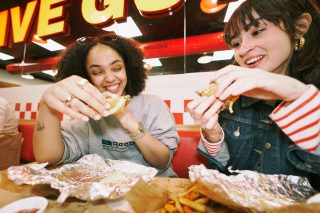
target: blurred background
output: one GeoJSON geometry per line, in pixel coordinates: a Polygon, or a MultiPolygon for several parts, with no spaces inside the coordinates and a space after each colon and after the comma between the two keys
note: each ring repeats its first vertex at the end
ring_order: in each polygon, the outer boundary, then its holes
{"type": "MultiPolygon", "coordinates": [[[[68,1],[65,6],[66,14],[66,21],[68,25],[68,33],[63,35],[50,36],[50,38],[36,38],[36,24],[32,25],[27,41],[16,44],[0,47],[0,58],[0,87],[11,87],[29,85],[49,84],[53,82],[53,77],[55,73],[55,65],[59,55],[64,49],[78,38],[86,36],[94,36],[101,33],[112,32],[127,37],[131,37],[139,41],[146,55],[145,65],[152,68],[147,74],[151,76],[204,72],[216,70],[230,63],[234,54],[223,44],[223,29],[228,18],[233,11],[242,1],[193,0],[187,0],[181,1],[173,7],[156,15],[151,15],[139,10],[135,1],[124,1],[126,17],[113,21],[105,26],[94,26],[86,22],[81,13],[81,0],[68,1]]],[[[20,7],[22,18],[27,4],[32,1],[19,0],[1,1],[0,12],[9,11],[13,8],[20,7]]],[[[96,0],[96,8],[103,7],[109,2],[116,2],[118,1],[96,0]]],[[[35,23],[42,17],[35,17],[34,22],[35,23]]]]}

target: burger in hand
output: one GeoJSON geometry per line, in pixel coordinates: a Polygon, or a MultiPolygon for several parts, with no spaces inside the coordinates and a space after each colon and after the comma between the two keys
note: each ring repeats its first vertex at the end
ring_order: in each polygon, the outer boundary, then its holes
{"type": "MultiPolygon", "coordinates": [[[[214,83],[210,83],[206,88],[199,90],[196,91],[196,93],[200,96],[206,96],[208,97],[214,95],[216,91],[216,84],[214,83]]],[[[229,109],[230,113],[233,113],[233,107],[232,109],[234,102],[240,97],[238,96],[233,96],[235,97],[231,97],[224,101],[224,103],[220,110],[222,110],[229,109]]]]}
{"type": "Polygon", "coordinates": [[[108,114],[105,115],[106,118],[108,116],[114,114],[121,111],[127,106],[130,101],[131,97],[130,95],[121,96],[113,94],[111,96],[107,97],[107,100],[110,105],[110,108],[108,110],[108,114]]]}

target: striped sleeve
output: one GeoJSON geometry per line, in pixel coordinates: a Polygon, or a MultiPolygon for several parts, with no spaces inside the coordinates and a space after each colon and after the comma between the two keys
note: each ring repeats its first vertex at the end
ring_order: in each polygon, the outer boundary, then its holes
{"type": "Polygon", "coordinates": [[[205,131],[204,132],[202,128],[200,132],[201,134],[201,138],[209,154],[214,157],[215,156],[216,156],[220,149],[223,141],[224,139],[224,132],[219,124],[218,124],[215,130],[215,133],[216,137],[214,138],[210,138],[205,131]]]}
{"type": "Polygon", "coordinates": [[[282,102],[270,115],[270,117],[291,140],[301,148],[306,150],[310,152],[314,152],[320,144],[320,92],[314,85],[310,85],[306,93],[292,103],[282,102]]]}

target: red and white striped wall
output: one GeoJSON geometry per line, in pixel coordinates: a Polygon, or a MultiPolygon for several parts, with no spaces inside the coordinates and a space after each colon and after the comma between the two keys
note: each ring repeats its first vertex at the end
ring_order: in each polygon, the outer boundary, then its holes
{"type": "MultiPolygon", "coordinates": [[[[193,73],[172,75],[150,76],[148,79],[146,89],[144,93],[157,95],[165,101],[175,118],[176,124],[190,125],[194,124],[189,114],[186,110],[187,104],[196,97],[195,91],[204,87],[210,82],[210,72],[205,72],[203,73],[193,73]]],[[[38,110],[40,98],[49,85],[26,86],[22,87],[4,88],[0,89],[0,95],[10,101],[15,106],[15,114],[18,119],[33,120],[36,118],[38,110]]]]}

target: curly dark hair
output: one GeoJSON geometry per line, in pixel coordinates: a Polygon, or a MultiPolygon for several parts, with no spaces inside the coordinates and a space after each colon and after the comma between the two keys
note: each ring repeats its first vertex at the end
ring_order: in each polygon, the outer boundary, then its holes
{"type": "Polygon", "coordinates": [[[122,58],[124,62],[126,70],[127,80],[127,84],[125,88],[125,93],[132,96],[136,96],[144,90],[147,77],[145,70],[143,61],[144,55],[142,51],[139,46],[139,43],[132,39],[122,37],[118,35],[112,34],[102,34],[96,37],[84,37],[79,39],[75,42],[63,52],[57,66],[58,73],[55,79],[57,81],[64,79],[73,75],[77,75],[87,79],[91,82],[91,80],[86,69],[86,60],[88,53],[92,47],[98,44],[106,45],[110,47],[116,51],[122,58]]]}
{"type": "Polygon", "coordinates": [[[255,19],[252,15],[253,9],[262,18],[273,23],[280,28],[280,23],[284,23],[284,29],[283,30],[287,32],[293,44],[295,43],[294,37],[297,30],[295,26],[296,20],[304,13],[309,13],[312,17],[312,22],[307,33],[304,35],[305,39],[305,46],[299,51],[295,51],[290,61],[289,71],[288,75],[297,79],[307,84],[313,84],[319,88],[320,86],[320,44],[319,40],[320,36],[320,14],[319,3],[315,0],[246,0],[234,13],[227,24],[224,31],[226,44],[231,47],[231,41],[234,35],[239,34],[242,26],[246,26],[245,20],[249,20],[251,23],[255,23],[255,19]]]}

